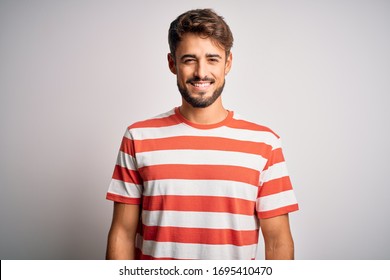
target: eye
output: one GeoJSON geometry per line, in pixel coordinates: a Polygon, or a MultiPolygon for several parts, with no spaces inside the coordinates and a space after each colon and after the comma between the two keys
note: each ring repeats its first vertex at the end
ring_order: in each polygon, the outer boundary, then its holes
{"type": "Polygon", "coordinates": [[[195,62],[195,59],[186,59],[183,61],[185,64],[189,64],[195,62]]]}
{"type": "Polygon", "coordinates": [[[213,63],[218,63],[219,61],[219,59],[215,58],[210,58],[209,61],[213,63]]]}

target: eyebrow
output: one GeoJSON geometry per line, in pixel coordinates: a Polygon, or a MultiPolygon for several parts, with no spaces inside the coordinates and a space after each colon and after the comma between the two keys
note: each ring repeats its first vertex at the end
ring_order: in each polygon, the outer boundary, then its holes
{"type": "Polygon", "coordinates": [[[218,54],[206,54],[206,57],[209,58],[218,58],[222,59],[222,57],[218,54]]]}
{"type": "MultiPolygon", "coordinates": [[[[182,56],[181,57],[180,59],[182,60],[188,58],[192,58],[196,59],[197,58],[196,55],[192,54],[186,54],[182,56]]],[[[206,57],[209,58],[218,58],[222,59],[222,57],[218,54],[206,54],[206,57]]]]}

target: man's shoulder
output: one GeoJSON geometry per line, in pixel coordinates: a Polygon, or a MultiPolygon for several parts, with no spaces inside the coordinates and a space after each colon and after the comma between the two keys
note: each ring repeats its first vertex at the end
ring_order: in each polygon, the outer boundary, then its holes
{"type": "Polygon", "coordinates": [[[159,127],[164,126],[171,125],[175,122],[175,118],[173,118],[175,114],[174,109],[172,109],[164,113],[162,113],[153,117],[138,121],[128,126],[128,130],[136,129],[138,128],[159,127]]]}
{"type": "Polygon", "coordinates": [[[256,121],[254,121],[242,116],[239,114],[235,112],[233,118],[233,120],[231,126],[238,129],[242,129],[254,131],[263,132],[271,134],[277,138],[281,138],[279,136],[274,130],[267,126],[259,123],[256,121]]]}

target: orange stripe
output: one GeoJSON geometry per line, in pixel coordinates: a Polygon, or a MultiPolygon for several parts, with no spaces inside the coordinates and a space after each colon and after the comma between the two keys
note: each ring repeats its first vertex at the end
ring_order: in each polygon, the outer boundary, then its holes
{"type": "Polygon", "coordinates": [[[291,205],[276,209],[268,211],[260,212],[258,212],[258,217],[262,219],[274,217],[289,213],[295,211],[299,210],[298,204],[294,204],[292,205],[291,205]]]}
{"type": "Polygon", "coordinates": [[[194,123],[185,118],[181,113],[179,107],[176,107],[175,110],[175,114],[178,119],[179,120],[183,123],[184,123],[192,127],[199,129],[211,129],[220,127],[226,124],[231,120],[233,116],[233,112],[232,111],[228,111],[228,113],[227,117],[223,120],[217,123],[209,124],[202,124],[194,123]]]}
{"type": "Polygon", "coordinates": [[[120,152],[121,151],[134,157],[135,155],[134,145],[133,140],[129,139],[130,138],[123,137],[120,148],[120,152]]]}
{"type": "Polygon", "coordinates": [[[258,197],[260,197],[275,194],[284,191],[291,190],[292,186],[291,181],[289,176],[284,176],[284,177],[276,179],[271,180],[263,184],[261,188],[259,188],[259,193],[258,197]]]}
{"type": "Polygon", "coordinates": [[[176,115],[172,115],[165,117],[161,118],[151,119],[138,122],[135,123],[128,127],[129,129],[138,128],[158,127],[165,127],[179,124],[181,122],[174,116],[176,115]]]}
{"type": "Polygon", "coordinates": [[[235,166],[207,165],[162,164],[164,165],[156,165],[139,168],[139,171],[142,177],[149,180],[172,179],[190,179],[194,180],[198,179],[207,180],[226,180],[242,182],[258,186],[259,172],[255,170],[243,167],[235,166]]]}
{"type": "Polygon", "coordinates": [[[220,197],[206,196],[185,196],[169,195],[167,196],[144,196],[143,203],[143,207],[145,210],[154,211],[166,210],[183,211],[212,212],[221,212],[246,215],[253,215],[255,212],[255,201],[251,201],[237,198],[220,197]]]}
{"type": "Polygon", "coordinates": [[[264,168],[264,170],[266,170],[271,166],[277,163],[284,162],[285,160],[283,153],[282,148],[278,148],[274,150],[273,149],[271,156],[269,160],[264,168]]]}
{"type": "Polygon", "coordinates": [[[273,131],[269,128],[265,126],[260,125],[250,122],[243,120],[232,119],[226,126],[231,128],[244,129],[256,131],[260,131],[269,132],[273,134],[278,138],[280,137],[273,131]]]}
{"type": "Polygon", "coordinates": [[[172,242],[185,243],[208,244],[215,244],[213,245],[221,244],[225,245],[229,244],[239,246],[243,246],[257,244],[258,240],[258,230],[243,231],[239,231],[224,229],[215,229],[193,228],[171,227],[144,226],[144,240],[151,240],[159,242],[172,242]]]}
{"type": "Polygon", "coordinates": [[[113,177],[111,178],[125,182],[137,184],[142,184],[142,179],[140,175],[137,171],[135,171],[116,165],[114,169],[113,177]]]}
{"type": "Polygon", "coordinates": [[[281,163],[279,162],[284,162],[285,160],[282,150],[282,148],[279,148],[275,149],[272,153],[272,161],[271,159],[272,164],[281,163]]]}
{"type": "Polygon", "coordinates": [[[137,152],[146,152],[158,150],[188,149],[199,150],[212,150],[231,151],[247,153],[260,155],[265,158],[268,157],[272,149],[272,146],[262,143],[248,141],[244,141],[215,137],[189,136],[180,136],[174,137],[156,139],[138,140],[134,140],[134,144],[137,152]]]}
{"type": "Polygon", "coordinates": [[[129,204],[139,204],[141,203],[141,199],[139,198],[131,198],[115,194],[109,193],[107,193],[106,198],[106,199],[111,200],[117,202],[129,204]]]}

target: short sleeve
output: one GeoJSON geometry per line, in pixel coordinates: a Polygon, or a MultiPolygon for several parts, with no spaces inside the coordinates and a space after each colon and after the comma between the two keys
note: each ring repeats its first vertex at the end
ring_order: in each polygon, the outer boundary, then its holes
{"type": "Polygon", "coordinates": [[[298,204],[294,193],[281,146],[281,142],[280,138],[276,138],[272,145],[272,149],[268,158],[266,165],[260,174],[260,178],[258,194],[256,202],[256,210],[259,218],[269,218],[281,215],[298,210],[298,204]]]}
{"type": "Polygon", "coordinates": [[[128,128],[123,136],[112,178],[106,196],[107,200],[129,204],[140,204],[143,188],[143,184],[142,179],[138,171],[135,155],[134,142],[128,128]]]}

